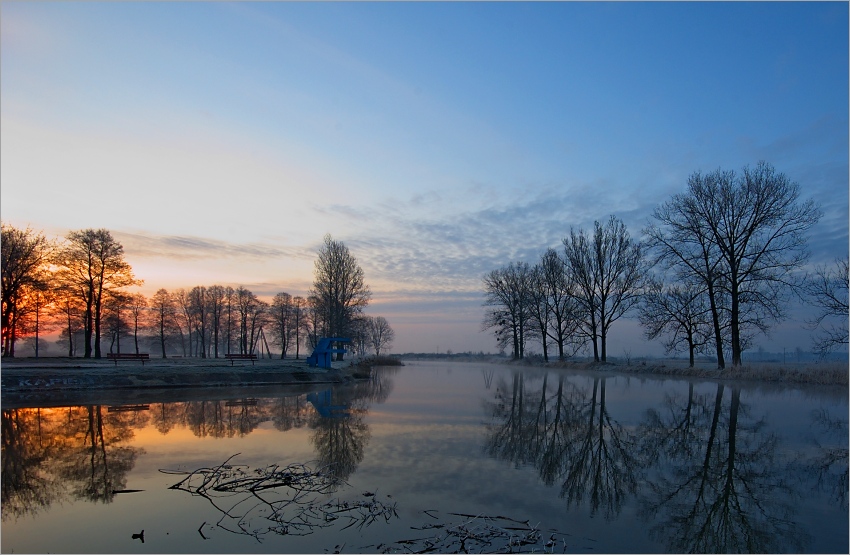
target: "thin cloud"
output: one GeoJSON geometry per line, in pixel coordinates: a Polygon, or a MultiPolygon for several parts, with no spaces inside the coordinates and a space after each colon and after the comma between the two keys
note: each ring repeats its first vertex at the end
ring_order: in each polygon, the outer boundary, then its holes
{"type": "Polygon", "coordinates": [[[282,247],[267,243],[233,243],[207,238],[189,236],[167,235],[120,231],[115,231],[114,236],[124,247],[125,253],[130,253],[135,257],[155,257],[180,260],[196,260],[214,258],[240,258],[253,259],[274,257],[289,258],[313,258],[316,252],[300,247],[282,247]]]}

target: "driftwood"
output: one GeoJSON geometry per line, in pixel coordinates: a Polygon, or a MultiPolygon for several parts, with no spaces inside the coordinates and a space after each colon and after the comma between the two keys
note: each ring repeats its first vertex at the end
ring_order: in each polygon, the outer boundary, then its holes
{"type": "MultiPolygon", "coordinates": [[[[503,516],[476,515],[459,513],[447,513],[451,517],[460,517],[436,523],[427,523],[411,529],[422,531],[436,531],[432,535],[396,541],[394,547],[383,545],[376,546],[383,552],[432,553],[545,553],[566,552],[566,535],[555,530],[542,530],[536,525],[532,525],[528,520],[522,521],[503,516]]],[[[422,511],[433,520],[441,520],[434,510],[422,511]]]]}
{"type": "MultiPolygon", "coordinates": [[[[343,529],[355,526],[362,528],[379,520],[388,521],[397,516],[394,503],[383,502],[372,492],[364,492],[359,499],[340,499],[320,500],[347,484],[336,477],[329,467],[312,467],[307,464],[294,464],[283,467],[276,465],[251,470],[247,465],[230,464],[238,454],[232,456],[218,466],[190,471],[160,470],[160,472],[186,476],[168,489],[183,490],[206,499],[223,515],[216,525],[230,532],[249,535],[260,541],[268,532],[283,535],[307,535],[318,529],[344,523],[343,529]]],[[[199,531],[203,537],[203,523],[199,531]]]]}
{"type": "MultiPolygon", "coordinates": [[[[331,467],[313,467],[308,464],[294,464],[283,467],[276,465],[254,469],[244,465],[231,464],[237,453],[216,467],[199,469],[191,472],[166,470],[160,472],[185,476],[169,488],[188,492],[206,499],[223,514],[215,525],[230,532],[252,536],[260,542],[267,533],[283,535],[306,535],[323,528],[338,526],[340,531],[353,527],[360,529],[378,521],[388,522],[398,516],[395,502],[381,501],[376,492],[363,492],[352,499],[333,498],[327,501],[328,495],[348,485],[334,475],[331,467]]],[[[410,528],[419,532],[417,537],[358,547],[359,551],[389,553],[493,553],[566,552],[566,535],[555,530],[544,530],[526,520],[517,520],[510,517],[449,513],[442,520],[437,510],[427,510],[422,513],[433,520],[410,528]]],[[[208,539],[203,532],[206,521],[197,529],[202,538],[208,539]]],[[[340,553],[346,544],[334,546],[333,552],[340,553]]]]}

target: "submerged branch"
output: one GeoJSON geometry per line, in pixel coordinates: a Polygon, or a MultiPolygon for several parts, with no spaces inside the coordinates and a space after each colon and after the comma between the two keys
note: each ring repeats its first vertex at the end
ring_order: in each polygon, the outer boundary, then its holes
{"type": "MultiPolygon", "coordinates": [[[[206,498],[222,515],[216,525],[229,532],[253,537],[260,543],[268,532],[280,535],[308,535],[319,529],[335,526],[341,531],[351,528],[362,529],[380,521],[387,523],[399,517],[395,502],[381,501],[376,492],[363,492],[353,499],[327,498],[328,494],[348,484],[334,475],[332,467],[327,466],[314,468],[307,464],[292,464],[282,468],[276,465],[251,470],[249,466],[230,464],[235,455],[218,466],[187,472],[161,469],[162,473],[186,475],[183,479],[169,487],[206,498]],[[222,499],[227,499],[227,508],[223,506],[222,499]]],[[[500,516],[447,513],[445,519],[439,519],[437,510],[427,510],[422,513],[436,521],[410,529],[434,531],[433,535],[362,547],[380,552],[454,553],[469,552],[509,553],[566,551],[565,534],[552,530],[544,531],[529,521],[500,516]]],[[[202,531],[206,521],[197,531],[206,539],[202,531]]]]}

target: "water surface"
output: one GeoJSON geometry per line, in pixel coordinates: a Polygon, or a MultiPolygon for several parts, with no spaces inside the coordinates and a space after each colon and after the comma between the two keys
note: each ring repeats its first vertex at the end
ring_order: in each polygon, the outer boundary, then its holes
{"type": "Polygon", "coordinates": [[[384,368],[369,382],[312,391],[255,388],[232,398],[218,388],[177,401],[173,390],[164,401],[129,406],[101,405],[2,408],[2,552],[166,553],[343,552],[498,550],[513,542],[512,549],[563,552],[848,552],[848,410],[846,389],[798,388],[602,375],[474,363],[410,362],[401,369],[384,368]],[[293,503],[291,477],[261,491],[234,488],[214,491],[212,480],[247,483],[287,468],[309,470],[312,485],[293,503]],[[184,489],[169,489],[203,467],[215,472],[184,482],[184,489]]]}

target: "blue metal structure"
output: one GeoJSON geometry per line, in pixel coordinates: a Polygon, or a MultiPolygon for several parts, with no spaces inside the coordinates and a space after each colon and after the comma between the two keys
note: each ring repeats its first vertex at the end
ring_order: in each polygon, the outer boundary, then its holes
{"type": "Polygon", "coordinates": [[[347,338],[332,337],[330,338],[323,338],[319,339],[318,343],[314,349],[312,354],[307,358],[307,362],[310,367],[331,368],[332,355],[336,353],[346,353],[347,351],[341,348],[337,349],[330,348],[333,343],[340,343],[344,344],[351,343],[351,339],[347,338]]]}
{"type": "Polygon", "coordinates": [[[321,417],[328,418],[346,418],[350,417],[349,406],[346,404],[334,404],[333,399],[332,390],[328,389],[320,392],[312,392],[307,395],[307,399],[314,407],[321,417]]]}

